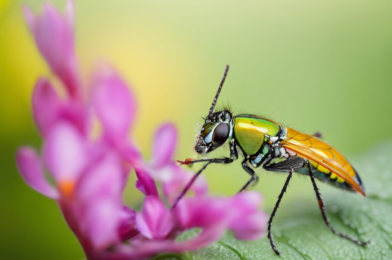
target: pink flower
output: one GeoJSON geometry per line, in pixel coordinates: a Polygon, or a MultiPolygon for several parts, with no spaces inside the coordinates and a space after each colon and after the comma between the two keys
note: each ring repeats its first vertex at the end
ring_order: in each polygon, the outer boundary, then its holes
{"type": "Polygon", "coordinates": [[[16,162],[20,172],[23,178],[28,185],[38,192],[50,198],[55,199],[59,199],[59,194],[57,190],[50,185],[45,178],[42,168],[40,160],[34,149],[27,147],[20,147],[17,153],[16,162]]]}
{"type": "Polygon", "coordinates": [[[92,106],[94,113],[103,126],[103,134],[100,138],[101,144],[114,150],[127,162],[135,166],[142,163],[142,158],[140,152],[133,143],[129,141],[128,135],[131,130],[136,113],[136,101],[133,94],[124,81],[116,72],[112,67],[102,63],[98,70],[93,75],[91,96],[92,106]]]}
{"type": "Polygon", "coordinates": [[[24,10],[26,20],[32,32],[39,50],[53,71],[63,82],[69,94],[73,98],[81,98],[79,77],[77,71],[77,61],[74,48],[74,10],[72,1],[68,1],[66,7],[65,15],[63,17],[50,3],[44,4],[43,12],[41,16],[34,16],[29,8],[25,7],[24,10]]]}
{"type": "Polygon", "coordinates": [[[131,242],[135,247],[123,246],[118,247],[118,252],[114,255],[107,254],[105,259],[110,259],[115,256],[115,259],[138,259],[150,257],[157,253],[168,252],[180,252],[194,250],[207,246],[219,239],[226,229],[230,229],[238,239],[256,239],[260,237],[265,233],[267,218],[266,214],[256,210],[262,198],[257,192],[246,192],[237,195],[231,198],[213,197],[195,198],[186,198],[179,203],[177,207],[169,211],[163,206],[158,197],[151,195],[146,200],[141,213],[137,213],[136,220],[136,224],[141,233],[146,238],[137,240],[131,242]],[[195,237],[189,240],[181,242],[177,242],[170,238],[183,231],[192,228],[201,228],[201,232],[195,237]]]}
{"type": "Polygon", "coordinates": [[[136,228],[140,231],[142,235],[149,239],[163,239],[167,237],[167,236],[173,228],[174,223],[172,214],[160,200],[157,196],[151,195],[146,198],[146,199],[143,205],[142,213],[137,213],[136,218],[136,228]]]}
{"type": "Polygon", "coordinates": [[[154,196],[158,196],[158,191],[154,181],[150,176],[145,170],[140,168],[136,168],[135,171],[138,179],[135,184],[137,188],[138,189],[146,196],[152,195],[154,196]]]}
{"type": "Polygon", "coordinates": [[[88,143],[78,131],[70,124],[66,122],[61,122],[52,129],[44,143],[42,166],[39,158],[31,148],[21,148],[17,155],[17,163],[20,171],[26,182],[39,192],[57,201],[70,227],[74,231],[88,255],[99,249],[105,249],[121,240],[117,230],[120,223],[120,217],[123,209],[122,200],[122,163],[110,150],[99,158],[88,157],[88,143]],[[43,176],[43,166],[48,169],[55,182],[55,187],[51,186],[43,176]]]}
{"type": "Polygon", "coordinates": [[[34,119],[42,135],[45,136],[56,123],[60,121],[67,121],[75,125],[79,132],[85,135],[88,133],[90,121],[89,114],[84,104],[76,100],[70,99],[62,99],[60,98],[51,84],[46,78],[40,78],[37,82],[33,93],[32,102],[34,119]]]}
{"type": "MultiPolygon", "coordinates": [[[[172,158],[176,148],[177,142],[177,131],[175,126],[169,122],[159,127],[155,134],[153,149],[153,157],[149,163],[145,167],[150,175],[156,180],[162,182],[163,186],[163,192],[170,204],[172,203],[185,186],[193,177],[193,173],[185,170],[178,166],[172,158]]],[[[204,176],[200,176],[191,187],[191,190],[198,196],[202,196],[206,194],[208,190],[208,186],[204,176]]]]}
{"type": "Polygon", "coordinates": [[[251,191],[238,194],[231,198],[211,198],[207,197],[201,198],[186,198],[179,202],[178,206],[175,208],[177,216],[182,227],[187,229],[197,227],[218,229],[222,232],[227,228],[231,229],[236,237],[239,239],[258,239],[265,231],[265,224],[267,220],[267,215],[257,210],[262,200],[261,195],[255,192],[249,192],[251,191]],[[252,221],[257,218],[257,221],[252,221]]]}
{"type": "Polygon", "coordinates": [[[126,241],[132,238],[140,233],[136,228],[136,221],[135,219],[136,215],[136,211],[135,211],[124,206],[120,216],[120,224],[118,230],[121,241],[126,241]]]}
{"type": "Polygon", "coordinates": [[[72,202],[75,207],[73,212],[77,219],[81,232],[92,243],[94,250],[103,250],[120,241],[118,229],[120,225],[121,215],[123,211],[122,196],[122,174],[121,163],[115,155],[109,153],[102,158],[99,162],[97,162],[80,178],[76,184],[75,198],[77,202],[72,202]]]}
{"type": "Polygon", "coordinates": [[[101,67],[95,72],[93,82],[93,106],[98,118],[102,124],[104,129],[104,139],[115,146],[121,146],[121,142],[127,138],[131,125],[134,120],[136,113],[136,101],[130,90],[122,79],[116,73],[112,68],[106,65],[101,65],[101,67]]]}
{"type": "Polygon", "coordinates": [[[201,234],[192,240],[184,243],[188,250],[193,250],[210,244],[220,238],[226,229],[231,229],[236,237],[239,239],[251,240],[260,238],[265,232],[267,219],[267,215],[257,210],[262,200],[261,195],[255,192],[243,192],[231,198],[208,197],[200,198],[184,198],[175,209],[176,214],[181,226],[185,229],[196,228],[194,227],[202,228],[201,234]],[[252,221],[256,219],[258,221],[252,221]]]}
{"type": "Polygon", "coordinates": [[[44,139],[41,157],[32,148],[23,147],[18,150],[16,160],[20,173],[27,184],[40,193],[56,201],[67,223],[80,242],[88,259],[137,259],[146,258],[162,252],[181,252],[206,246],[218,240],[227,229],[231,230],[237,239],[257,239],[265,232],[266,216],[257,210],[263,198],[255,192],[244,192],[231,198],[209,197],[207,184],[203,176],[196,180],[191,188],[194,193],[194,197],[186,197],[179,201],[176,207],[169,207],[193,177],[193,173],[182,169],[172,159],[176,149],[178,133],[174,125],[168,122],[159,127],[155,134],[152,159],[147,163],[129,136],[135,122],[136,102],[134,95],[120,75],[108,65],[102,66],[93,74],[91,86],[87,89],[78,79],[78,75],[74,47],[73,16],[73,3],[68,1],[64,17],[51,4],[45,4],[43,14],[35,17],[29,9],[25,7],[25,15],[34,37],[38,48],[54,73],[62,81],[68,95],[61,99],[47,78],[41,77],[36,84],[32,99],[33,113],[34,119],[44,139]],[[137,176],[136,187],[146,196],[140,213],[123,205],[122,194],[128,175],[133,167],[137,176]],[[201,228],[201,233],[188,241],[176,242],[176,237],[183,232],[193,228],[201,228]],[[103,132],[97,136],[92,137],[92,123],[95,119],[102,126],[103,132]],[[44,171],[49,173],[52,182],[47,181],[44,171]]]}

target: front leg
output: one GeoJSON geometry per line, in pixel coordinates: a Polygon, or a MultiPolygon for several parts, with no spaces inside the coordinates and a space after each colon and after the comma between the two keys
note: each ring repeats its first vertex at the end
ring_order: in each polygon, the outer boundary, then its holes
{"type": "Polygon", "coordinates": [[[196,173],[185,187],[180,194],[176,199],[172,206],[170,207],[172,208],[176,207],[176,206],[181,199],[186,193],[190,188],[197,178],[205,169],[208,165],[212,163],[211,161],[209,162],[208,162],[196,173]]]}
{"type": "MultiPolygon", "coordinates": [[[[219,163],[226,164],[231,163],[236,159],[238,158],[238,155],[233,157],[231,153],[231,158],[224,157],[224,158],[199,159],[201,160],[186,159],[185,161],[176,161],[180,163],[180,165],[185,164],[187,165],[199,162],[207,162],[193,177],[191,180],[182,191],[172,206],[172,208],[174,208],[180,200],[186,193],[191,187],[194,182],[201,173],[206,169],[209,164],[214,163],[219,163]]],[[[235,152],[236,152],[236,148],[234,147],[235,152]]]]}
{"type": "Polygon", "coordinates": [[[180,163],[180,165],[189,165],[194,163],[203,162],[220,163],[227,164],[233,162],[233,161],[238,159],[238,153],[235,141],[232,139],[229,144],[230,150],[230,158],[225,157],[223,158],[202,159],[194,159],[188,158],[184,161],[177,160],[178,163],[180,163]]]}
{"type": "Polygon", "coordinates": [[[225,164],[233,162],[233,159],[231,159],[226,157],[224,158],[219,158],[205,159],[189,161],[189,163],[187,159],[185,162],[179,161],[177,161],[181,164],[192,164],[196,162],[207,162],[193,177],[190,181],[185,187],[177,198],[175,202],[172,207],[173,208],[175,207],[180,200],[186,193],[191,187],[194,182],[201,173],[206,169],[209,164],[214,163],[221,163],[225,164]]]}
{"type": "MultiPolygon", "coordinates": [[[[234,160],[238,159],[238,154],[236,146],[234,139],[231,139],[233,140],[229,143],[230,147],[230,158],[225,157],[223,158],[200,159],[199,160],[195,159],[189,159],[189,158],[184,161],[176,161],[179,162],[181,166],[183,164],[187,165],[200,162],[207,162],[193,177],[180,194],[172,206],[172,208],[174,208],[180,200],[186,193],[190,188],[199,175],[204,171],[209,164],[214,163],[228,164],[233,162],[234,160]]],[[[251,169],[250,170],[253,172],[251,169]]]]}
{"type": "Polygon", "coordinates": [[[200,162],[204,162],[217,163],[227,164],[233,162],[233,159],[226,157],[222,158],[218,158],[204,159],[191,159],[189,158],[184,161],[177,160],[178,163],[180,163],[180,165],[188,165],[200,162]]]}

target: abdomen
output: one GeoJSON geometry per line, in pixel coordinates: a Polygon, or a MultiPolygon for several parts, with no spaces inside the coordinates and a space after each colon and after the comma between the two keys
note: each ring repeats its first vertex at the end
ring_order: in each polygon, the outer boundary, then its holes
{"type": "MultiPolygon", "coordinates": [[[[287,138],[280,143],[284,148],[295,152],[298,156],[309,160],[315,177],[323,182],[327,182],[336,187],[348,190],[354,190],[364,194],[362,182],[359,176],[347,159],[335,149],[326,143],[319,139],[310,135],[302,133],[290,128],[287,128],[287,138]]],[[[308,169],[305,168],[298,171],[300,174],[309,175],[308,169]]]]}

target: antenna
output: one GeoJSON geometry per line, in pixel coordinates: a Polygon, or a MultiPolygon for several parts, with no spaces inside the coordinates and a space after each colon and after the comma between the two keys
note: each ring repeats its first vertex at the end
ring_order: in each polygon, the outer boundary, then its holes
{"type": "Polygon", "coordinates": [[[208,115],[207,118],[213,113],[215,105],[216,105],[218,97],[219,97],[220,93],[226,78],[228,73],[229,67],[229,65],[227,65],[221,82],[217,92],[214,99],[208,115]]]}

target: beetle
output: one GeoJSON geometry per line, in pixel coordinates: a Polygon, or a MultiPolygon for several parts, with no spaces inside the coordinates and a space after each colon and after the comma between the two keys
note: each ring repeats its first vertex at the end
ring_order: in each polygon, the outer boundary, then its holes
{"type": "Polygon", "coordinates": [[[281,255],[275,245],[271,231],[272,222],[284,194],[294,172],[310,177],[324,221],[330,230],[335,234],[362,246],[367,244],[371,241],[359,241],[337,231],[332,227],[326,214],[325,205],[318,188],[315,179],[325,182],[342,189],[359,193],[365,197],[365,190],[360,177],[351,164],[335,149],[320,139],[321,135],[317,133],[313,135],[305,134],[266,118],[250,114],[242,114],[234,115],[227,109],[213,112],[226,78],[229,68],[227,64],[224,75],[199,135],[196,140],[195,151],[199,154],[206,154],[220,147],[228,141],[230,149],[230,157],[205,159],[188,159],[184,161],[177,161],[181,164],[191,164],[201,162],[206,162],[184,189],[174,205],[182,198],[194,181],[209,164],[214,163],[227,164],[231,163],[239,158],[239,153],[243,156],[242,167],[251,177],[239,192],[244,191],[251,183],[256,183],[258,179],[253,169],[261,167],[268,171],[289,173],[268,222],[268,236],[272,248],[276,254],[281,255]]]}

